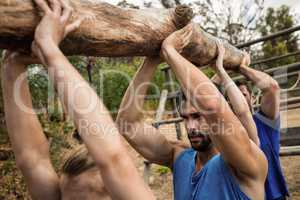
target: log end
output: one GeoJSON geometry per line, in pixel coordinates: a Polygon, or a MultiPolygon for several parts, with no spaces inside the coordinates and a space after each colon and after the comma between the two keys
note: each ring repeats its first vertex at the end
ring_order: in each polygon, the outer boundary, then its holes
{"type": "Polygon", "coordinates": [[[180,5],[175,8],[175,19],[174,23],[176,27],[176,28],[180,29],[187,25],[192,19],[194,16],[194,14],[192,8],[186,5],[180,5]]]}

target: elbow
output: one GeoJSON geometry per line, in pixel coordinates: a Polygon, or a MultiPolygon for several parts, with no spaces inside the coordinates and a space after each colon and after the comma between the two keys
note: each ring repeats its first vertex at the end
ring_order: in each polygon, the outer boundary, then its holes
{"type": "Polygon", "coordinates": [[[168,53],[170,48],[168,46],[163,43],[161,47],[161,54],[165,57],[168,53]]]}
{"type": "Polygon", "coordinates": [[[122,135],[126,134],[135,130],[136,129],[134,129],[137,125],[142,123],[142,121],[141,121],[143,118],[141,114],[134,115],[134,116],[127,112],[119,112],[116,119],[115,124],[116,124],[119,131],[122,135]]]}
{"type": "Polygon", "coordinates": [[[122,135],[126,137],[126,134],[130,132],[131,132],[133,125],[134,127],[135,121],[131,121],[131,120],[125,117],[123,118],[122,116],[118,116],[115,122],[120,133],[122,135]]]}
{"type": "Polygon", "coordinates": [[[274,93],[276,93],[280,91],[280,87],[277,81],[272,78],[270,82],[269,89],[268,87],[269,91],[270,91],[274,93]]]}
{"type": "Polygon", "coordinates": [[[249,108],[247,104],[247,103],[240,108],[236,110],[235,109],[235,114],[239,120],[243,119],[244,120],[248,120],[246,119],[252,118],[252,116],[249,108]]]}
{"type": "Polygon", "coordinates": [[[15,156],[16,158],[16,164],[17,168],[21,170],[24,173],[31,170],[46,160],[50,160],[49,156],[41,156],[41,155],[34,152],[27,152],[19,155],[16,154],[15,156]]]}
{"type": "Polygon", "coordinates": [[[26,169],[30,168],[30,163],[32,158],[29,158],[25,156],[17,156],[16,154],[16,167],[23,172],[27,170],[26,169]]]}
{"type": "Polygon", "coordinates": [[[133,114],[129,112],[125,111],[119,111],[118,115],[117,115],[115,123],[118,125],[121,124],[127,124],[134,123],[140,120],[141,119],[141,115],[140,113],[136,114],[133,114]]]}
{"type": "Polygon", "coordinates": [[[203,114],[204,115],[209,115],[211,116],[215,114],[219,114],[224,108],[226,102],[219,98],[213,98],[206,101],[203,101],[202,97],[200,97],[196,99],[196,103],[199,104],[195,106],[197,107],[204,111],[203,114]]]}
{"type": "Polygon", "coordinates": [[[119,112],[116,119],[115,123],[117,126],[117,127],[121,133],[122,133],[127,130],[127,126],[130,122],[130,120],[126,113],[122,112],[119,112]]]}

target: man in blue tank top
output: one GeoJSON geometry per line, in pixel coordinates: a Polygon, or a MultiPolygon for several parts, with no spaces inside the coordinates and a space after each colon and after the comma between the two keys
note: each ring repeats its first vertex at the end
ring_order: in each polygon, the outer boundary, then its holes
{"type": "Polygon", "coordinates": [[[232,200],[236,199],[243,200],[261,200],[265,198],[264,184],[267,173],[267,161],[263,153],[257,145],[249,139],[246,129],[235,115],[226,101],[215,86],[204,73],[183,57],[179,53],[194,38],[192,34],[195,27],[190,25],[172,34],[162,43],[162,56],[172,69],[181,85],[187,99],[181,106],[181,112],[192,148],[186,149],[178,142],[170,142],[152,126],[146,124],[141,116],[143,112],[142,107],[146,93],[159,62],[155,59],[148,58],[138,71],[126,92],[121,104],[117,118],[117,123],[121,132],[129,143],[143,156],[150,162],[170,167],[174,176],[174,199],[179,200],[232,200]]]}
{"type": "MultiPolygon", "coordinates": [[[[272,77],[265,73],[246,66],[241,65],[239,71],[256,85],[262,92],[261,104],[257,112],[253,116],[255,122],[257,127],[258,134],[260,141],[260,146],[264,153],[268,161],[268,174],[265,185],[266,194],[267,200],[279,200],[286,199],[287,196],[289,196],[287,186],[281,169],[279,153],[280,149],[280,88],[276,80],[275,81],[272,77]]],[[[252,111],[252,100],[250,87],[247,84],[247,82],[238,82],[239,88],[246,98],[250,108],[252,111]]]]}

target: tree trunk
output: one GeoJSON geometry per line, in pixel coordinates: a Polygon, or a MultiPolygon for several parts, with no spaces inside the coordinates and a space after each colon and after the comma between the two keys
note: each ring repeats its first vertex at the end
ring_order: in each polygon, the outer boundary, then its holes
{"type": "MultiPolygon", "coordinates": [[[[145,56],[158,55],[162,42],[168,35],[189,23],[193,15],[192,10],[186,6],[179,6],[175,9],[148,9],[142,10],[128,9],[124,9],[96,0],[74,0],[71,2],[74,9],[73,20],[79,17],[86,16],[88,17],[78,30],[68,36],[61,45],[61,49],[68,55],[81,55],[111,57],[134,56],[145,56]]],[[[5,49],[28,49],[33,38],[34,30],[40,19],[40,14],[31,0],[0,0],[0,48],[5,49]]],[[[217,55],[215,38],[201,30],[200,26],[195,25],[193,41],[184,51],[183,55],[196,64],[200,66],[206,65],[213,61],[217,55]]],[[[225,48],[226,48],[225,65],[232,67],[239,65],[242,57],[241,51],[226,43],[225,48]]]]}

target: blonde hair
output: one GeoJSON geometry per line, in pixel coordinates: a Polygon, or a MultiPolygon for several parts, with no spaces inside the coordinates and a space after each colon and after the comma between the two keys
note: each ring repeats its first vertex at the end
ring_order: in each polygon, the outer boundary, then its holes
{"type": "Polygon", "coordinates": [[[84,145],[80,145],[80,146],[70,153],[68,157],[65,160],[62,166],[62,173],[69,176],[76,176],[82,173],[83,172],[88,170],[96,166],[95,163],[92,158],[89,154],[88,151],[84,145]]]}

